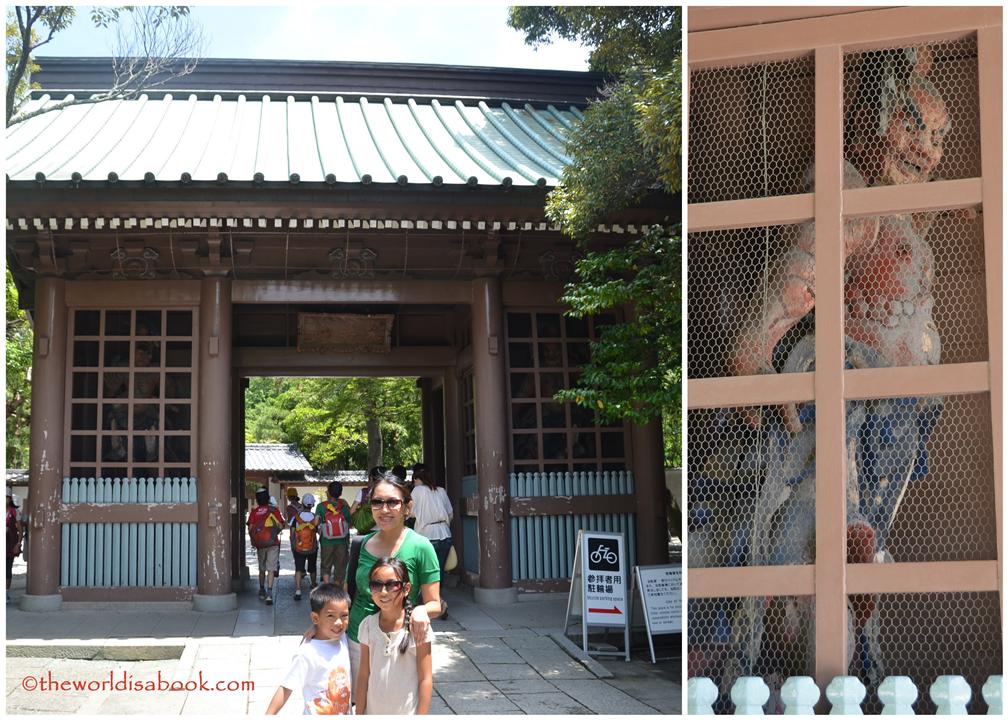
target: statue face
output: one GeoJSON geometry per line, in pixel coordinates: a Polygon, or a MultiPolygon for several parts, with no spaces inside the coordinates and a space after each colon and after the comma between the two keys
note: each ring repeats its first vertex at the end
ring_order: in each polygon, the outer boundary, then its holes
{"type": "Polygon", "coordinates": [[[942,143],[949,129],[948,113],[943,100],[920,87],[914,87],[909,91],[906,105],[892,114],[884,141],[884,153],[881,179],[884,183],[895,185],[927,182],[943,157],[942,143]]]}

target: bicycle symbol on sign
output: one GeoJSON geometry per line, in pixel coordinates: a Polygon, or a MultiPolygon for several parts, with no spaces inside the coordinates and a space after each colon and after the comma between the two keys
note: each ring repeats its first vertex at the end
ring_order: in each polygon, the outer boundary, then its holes
{"type": "Polygon", "coordinates": [[[609,547],[599,546],[591,553],[590,558],[591,562],[598,564],[598,563],[605,562],[610,565],[617,565],[617,554],[609,547]]]}

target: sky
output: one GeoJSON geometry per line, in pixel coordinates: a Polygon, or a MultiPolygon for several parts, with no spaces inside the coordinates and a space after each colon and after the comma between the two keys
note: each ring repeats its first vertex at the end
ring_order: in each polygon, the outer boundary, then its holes
{"type": "MultiPolygon", "coordinates": [[[[295,5],[193,5],[193,16],[202,24],[206,41],[205,58],[328,60],[423,63],[572,70],[587,70],[587,48],[561,39],[535,50],[524,43],[522,34],[506,26],[508,4],[457,4],[374,2],[368,5],[353,3],[302,3],[295,5]]],[[[88,6],[80,6],[74,24],[36,52],[37,56],[110,56],[114,38],[109,31],[95,29],[89,18],[88,6]]]]}

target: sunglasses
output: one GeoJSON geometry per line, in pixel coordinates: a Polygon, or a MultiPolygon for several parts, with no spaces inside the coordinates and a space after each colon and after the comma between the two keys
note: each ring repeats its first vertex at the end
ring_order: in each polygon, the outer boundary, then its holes
{"type": "Polygon", "coordinates": [[[374,592],[380,592],[384,590],[390,593],[399,592],[404,586],[404,582],[397,580],[395,580],[384,582],[373,580],[369,582],[370,589],[374,592]]]}
{"type": "Polygon", "coordinates": [[[370,504],[371,508],[376,509],[383,507],[393,511],[398,510],[403,503],[403,500],[399,498],[382,499],[378,498],[370,498],[370,504]]]}

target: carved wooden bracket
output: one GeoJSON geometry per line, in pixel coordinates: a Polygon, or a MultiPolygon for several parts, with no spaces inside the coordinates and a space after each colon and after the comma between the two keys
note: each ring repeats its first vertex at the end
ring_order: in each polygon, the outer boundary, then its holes
{"type": "Polygon", "coordinates": [[[113,279],[153,279],[157,277],[156,261],[161,257],[156,249],[144,246],[141,240],[132,240],[124,243],[110,252],[110,257],[115,264],[112,275],[113,279]]]}
{"type": "Polygon", "coordinates": [[[547,250],[538,256],[543,278],[551,280],[566,280],[574,276],[576,262],[583,257],[583,253],[573,250],[567,252],[551,250],[547,250]]]}
{"type": "Polygon", "coordinates": [[[369,279],[375,276],[374,264],[379,254],[374,249],[352,245],[348,247],[338,247],[328,253],[332,268],[331,276],[336,279],[359,278],[369,279]]]}

